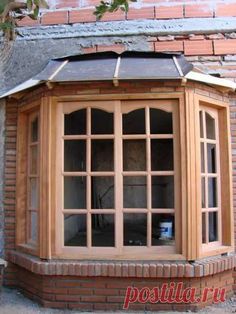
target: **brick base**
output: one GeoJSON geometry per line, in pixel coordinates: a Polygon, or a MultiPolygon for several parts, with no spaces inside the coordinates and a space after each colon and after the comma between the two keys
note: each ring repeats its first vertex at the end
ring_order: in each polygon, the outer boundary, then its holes
{"type": "MultiPolygon", "coordinates": [[[[172,282],[176,284],[183,281],[184,288],[192,287],[196,289],[196,297],[202,296],[204,288],[225,288],[227,298],[233,294],[232,289],[233,281],[232,270],[229,270],[209,276],[196,278],[144,278],[122,278],[100,277],[59,276],[39,275],[31,272],[21,267],[16,266],[16,271],[17,287],[28,297],[38,302],[45,307],[58,308],[65,308],[91,311],[98,310],[122,310],[127,286],[134,286],[140,289],[144,287],[152,288],[159,287],[164,283],[168,283],[172,282]]],[[[138,310],[143,311],[148,310],[152,311],[161,310],[172,310],[183,311],[190,310],[195,311],[205,306],[213,303],[213,296],[210,292],[206,302],[202,302],[189,304],[163,303],[149,303],[143,304],[136,302],[130,305],[129,310],[138,310]]]]}

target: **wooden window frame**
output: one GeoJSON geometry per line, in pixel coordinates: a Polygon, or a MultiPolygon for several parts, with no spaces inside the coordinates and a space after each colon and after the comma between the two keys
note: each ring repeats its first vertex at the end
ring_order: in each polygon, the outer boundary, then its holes
{"type": "Polygon", "coordinates": [[[22,252],[41,257],[42,258],[51,258],[51,203],[50,199],[51,193],[51,168],[54,168],[51,164],[51,131],[52,133],[50,117],[51,107],[51,101],[48,97],[44,97],[40,100],[34,101],[25,105],[20,106],[18,111],[17,136],[17,160],[16,183],[16,248],[22,252]],[[39,181],[39,188],[38,233],[38,241],[37,245],[27,240],[28,233],[27,222],[28,185],[27,182],[27,178],[29,166],[28,142],[29,134],[29,127],[28,120],[30,116],[35,114],[36,111],[39,118],[39,150],[38,165],[39,171],[38,175],[39,181]]]}
{"type": "Polygon", "coordinates": [[[199,109],[202,113],[203,133],[203,137],[200,136],[200,144],[203,144],[204,148],[203,152],[204,156],[204,172],[201,171],[201,179],[205,178],[204,179],[204,184],[205,206],[202,210],[202,214],[204,214],[206,218],[206,226],[205,233],[206,243],[202,243],[202,250],[205,251],[209,250],[210,248],[214,248],[222,246],[222,224],[221,201],[221,188],[220,161],[219,136],[218,110],[218,109],[213,108],[200,105],[199,109]],[[210,242],[209,237],[209,215],[212,211],[217,213],[217,240],[210,242]],[[217,206],[213,208],[209,208],[209,202],[208,179],[211,178],[215,178],[216,182],[216,190],[217,206]],[[208,171],[208,157],[207,144],[214,144],[216,148],[215,156],[216,166],[216,170],[213,174],[208,171]],[[206,114],[210,115],[214,120],[215,132],[215,139],[211,139],[207,138],[206,132],[206,114]]]}
{"type": "MultiPolygon", "coordinates": [[[[62,155],[58,149],[60,145],[58,138],[61,120],[61,107],[65,102],[70,105],[71,111],[78,106],[78,102],[108,101],[112,104],[130,100],[143,101],[174,100],[178,102],[178,116],[179,142],[178,149],[180,178],[179,185],[179,201],[180,207],[179,224],[181,232],[178,236],[179,242],[176,249],[176,253],[150,254],[144,257],[141,253],[141,259],[157,260],[195,260],[199,258],[232,252],[234,248],[232,195],[232,166],[231,161],[229,104],[206,96],[202,96],[196,93],[191,89],[186,89],[185,93],[180,92],[160,93],[130,94],[71,95],[58,97],[52,96],[43,96],[40,100],[20,106],[18,116],[17,147],[17,172],[16,225],[16,248],[24,252],[46,259],[56,258],[61,259],[84,259],[88,258],[99,259],[128,259],[126,254],[116,256],[112,253],[101,256],[99,249],[92,255],[69,251],[63,252],[59,238],[61,229],[57,227],[59,223],[58,218],[58,196],[57,192],[60,175],[57,170],[58,164],[62,155]],[[201,192],[200,151],[199,110],[200,106],[218,109],[219,129],[219,136],[220,150],[224,152],[220,157],[221,195],[222,204],[221,209],[224,218],[222,222],[222,245],[203,250],[201,243],[201,192]],[[39,110],[40,122],[40,160],[39,225],[39,244],[36,249],[26,243],[26,220],[25,216],[27,188],[27,149],[26,140],[28,135],[27,124],[27,115],[34,110],[39,110]]],[[[131,259],[140,260],[140,252],[132,252],[131,259]]]]}
{"type": "MultiPolygon", "coordinates": [[[[229,103],[198,95],[195,98],[195,105],[197,112],[197,125],[196,132],[199,145],[196,147],[197,151],[197,170],[199,175],[198,182],[199,182],[198,189],[198,197],[199,203],[198,208],[200,208],[198,218],[199,225],[198,232],[198,255],[200,258],[204,257],[213,256],[219,254],[226,254],[234,251],[234,231],[233,220],[232,191],[232,158],[231,147],[230,124],[230,120],[229,103]],[[211,141],[216,143],[216,148],[217,168],[215,177],[218,178],[218,211],[219,215],[218,224],[218,241],[210,242],[206,244],[202,243],[202,221],[201,198],[201,157],[200,142],[202,141],[200,138],[200,129],[199,112],[203,110],[211,115],[215,117],[216,141],[211,141]]],[[[205,160],[205,168],[206,166],[207,160],[205,160]]],[[[212,142],[208,140],[205,142],[212,142]]],[[[205,152],[205,158],[206,156],[206,150],[205,152]]]]}
{"type": "MultiPolygon", "coordinates": [[[[114,172],[91,172],[90,166],[91,162],[90,157],[87,157],[87,172],[63,173],[62,165],[64,164],[63,157],[58,157],[58,168],[57,173],[65,176],[76,175],[86,176],[91,180],[90,176],[114,176],[116,189],[115,190],[116,210],[91,210],[90,200],[87,204],[87,210],[63,210],[63,199],[58,198],[57,207],[61,209],[57,216],[57,230],[59,230],[57,237],[57,250],[61,256],[73,256],[76,258],[83,256],[91,257],[98,252],[100,257],[113,256],[125,258],[130,258],[144,254],[149,258],[155,258],[161,256],[175,255],[179,253],[180,243],[180,212],[179,196],[180,194],[178,182],[180,182],[179,173],[179,157],[178,149],[179,145],[178,112],[178,100],[153,100],[119,101],[100,101],[72,103],[64,103],[60,104],[58,125],[62,126],[58,132],[59,137],[57,141],[58,145],[58,151],[57,156],[63,153],[63,139],[87,139],[89,144],[92,139],[104,139],[111,138],[115,140],[115,167],[114,172]],[[165,210],[151,209],[151,175],[161,175],[173,175],[175,188],[175,202],[176,206],[175,210],[166,210],[166,213],[175,213],[176,225],[175,246],[151,246],[151,213],[164,213],[165,210]],[[64,135],[63,125],[64,123],[64,115],[87,107],[90,114],[90,108],[97,108],[114,113],[114,135],[91,135],[90,130],[91,126],[89,117],[87,120],[88,130],[88,134],[79,136],[71,135],[64,135]],[[116,236],[115,234],[116,244],[114,248],[96,247],[91,247],[91,213],[99,213],[114,214],[118,217],[115,219],[116,225],[116,236]],[[123,227],[122,214],[131,212],[147,213],[147,217],[148,221],[147,228],[148,235],[147,240],[147,247],[127,246],[123,246],[122,242],[123,227]],[[88,238],[87,247],[68,247],[64,246],[63,233],[63,224],[60,218],[65,214],[86,214],[88,209],[90,215],[87,215],[87,228],[88,238]],[[148,205],[147,209],[138,208],[134,209],[123,208],[122,190],[120,190],[123,186],[123,181],[122,177],[126,175],[133,176],[146,176],[147,180],[147,199],[148,205]],[[147,139],[146,151],[149,156],[147,160],[147,170],[142,172],[128,171],[130,172],[123,171],[122,162],[122,146],[123,148],[122,139],[147,139]],[[155,138],[172,138],[174,141],[174,157],[175,171],[151,171],[150,165],[150,141],[155,138]],[[160,109],[173,114],[173,135],[151,135],[149,130],[148,112],[149,108],[153,108],[160,109]],[[122,114],[130,112],[136,109],[145,109],[146,125],[146,135],[122,135],[122,114]]],[[[57,179],[57,195],[63,195],[62,179],[59,176],[57,179]]],[[[87,200],[91,199],[90,189],[87,189],[87,200]]],[[[87,155],[90,156],[90,144],[87,147],[87,155]]]]}
{"type": "Polygon", "coordinates": [[[40,223],[39,212],[40,205],[38,203],[38,208],[30,208],[30,179],[34,178],[38,180],[38,200],[39,202],[40,169],[40,165],[39,165],[41,145],[40,132],[40,107],[38,103],[36,103],[19,110],[17,129],[18,129],[17,136],[17,165],[16,188],[16,192],[17,196],[16,201],[16,247],[27,253],[34,255],[39,255],[39,227],[40,223]],[[37,147],[37,173],[33,175],[30,172],[30,162],[31,154],[30,149],[32,145],[37,147]],[[38,216],[37,221],[37,240],[33,241],[30,236],[31,212],[36,212],[38,216]],[[38,119],[38,142],[32,142],[30,138],[31,136],[31,122],[37,117],[38,119]]]}
{"type": "Polygon", "coordinates": [[[39,149],[40,143],[39,130],[40,122],[39,115],[39,111],[37,110],[32,112],[28,113],[28,127],[27,125],[28,130],[27,151],[27,198],[26,203],[27,201],[26,220],[26,226],[27,230],[26,235],[26,243],[35,248],[38,246],[39,224],[39,184],[40,180],[39,171],[39,149]],[[33,209],[30,205],[30,201],[31,197],[30,192],[30,180],[35,179],[37,183],[38,205],[34,208],[33,209]],[[31,215],[33,212],[37,214],[37,233],[36,231],[37,239],[33,240],[31,236],[31,215]],[[32,155],[32,150],[31,150],[34,146],[37,150],[36,165],[36,173],[32,174],[30,170],[31,166],[30,166],[32,155]],[[31,128],[32,122],[36,119],[38,119],[38,128],[37,141],[32,141],[31,137],[32,135],[31,131],[32,132],[31,128]]]}

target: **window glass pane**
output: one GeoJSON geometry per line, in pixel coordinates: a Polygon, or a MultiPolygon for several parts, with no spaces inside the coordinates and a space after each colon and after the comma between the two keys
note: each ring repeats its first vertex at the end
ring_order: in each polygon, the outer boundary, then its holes
{"type": "Polygon", "coordinates": [[[206,213],[202,213],[202,243],[206,243],[206,213]]]}
{"type": "Polygon", "coordinates": [[[96,109],[92,109],[91,112],[91,133],[94,134],[113,134],[113,113],[109,113],[102,110],[96,109]]]}
{"type": "Polygon", "coordinates": [[[38,140],[38,117],[36,117],[31,123],[31,142],[37,142],[38,140]]]}
{"type": "Polygon", "coordinates": [[[208,173],[216,173],[216,145],[214,144],[209,144],[208,142],[207,147],[207,155],[208,169],[208,173]]]}
{"type": "Polygon", "coordinates": [[[204,114],[206,115],[206,134],[208,139],[215,139],[215,121],[208,113],[204,114]]]}
{"type": "Polygon", "coordinates": [[[147,244],[147,215],[145,214],[133,213],[125,213],[123,217],[124,221],[124,246],[146,246],[147,244]]]}
{"type": "Polygon", "coordinates": [[[64,143],[64,171],[68,172],[79,171],[86,171],[86,141],[84,140],[65,140],[64,143]]]}
{"type": "Polygon", "coordinates": [[[217,212],[209,212],[209,242],[213,242],[218,240],[218,230],[217,226],[218,222],[218,216],[217,212]]]}
{"type": "Polygon", "coordinates": [[[64,177],[64,208],[67,209],[86,209],[86,177],[64,177]]]}
{"type": "Polygon", "coordinates": [[[123,170],[126,171],[146,171],[146,140],[124,140],[123,143],[123,170]]]}
{"type": "Polygon", "coordinates": [[[217,183],[216,178],[208,178],[208,207],[211,208],[217,207],[217,183]]]}
{"type": "Polygon", "coordinates": [[[204,138],[204,134],[203,123],[203,113],[201,110],[199,113],[200,128],[200,137],[203,138],[204,138]]]}
{"type": "Polygon", "coordinates": [[[204,173],[205,173],[205,163],[204,148],[204,143],[201,143],[201,172],[204,173]]]}
{"type": "Polygon", "coordinates": [[[71,113],[69,114],[65,114],[64,122],[65,134],[66,135],[85,135],[86,133],[86,109],[82,109],[71,113]]]}
{"type": "Polygon", "coordinates": [[[114,178],[112,177],[102,177],[98,176],[100,177],[92,177],[92,182],[91,180],[92,188],[92,200],[91,204],[93,209],[114,209],[114,178]]]}
{"type": "Polygon", "coordinates": [[[87,246],[87,236],[86,232],[87,228],[87,222],[86,215],[84,214],[79,215],[67,214],[68,215],[64,215],[64,245],[67,246],[87,246]]]}
{"type": "Polygon", "coordinates": [[[202,204],[202,208],[206,208],[206,202],[205,187],[205,178],[201,178],[201,196],[202,204]]]}
{"type": "Polygon", "coordinates": [[[167,245],[174,245],[174,233],[175,235],[174,228],[174,215],[168,214],[152,214],[152,245],[154,246],[167,245]]]}
{"type": "Polygon", "coordinates": [[[169,113],[159,109],[150,109],[150,130],[151,134],[171,134],[173,133],[172,118],[172,113],[169,113]]]}
{"type": "Polygon", "coordinates": [[[39,206],[38,201],[38,179],[34,178],[32,178],[29,180],[30,190],[29,188],[30,192],[30,202],[29,207],[32,209],[38,209],[39,206]]]}
{"type": "Polygon", "coordinates": [[[114,247],[115,245],[115,228],[114,215],[112,214],[92,214],[92,246],[97,247],[114,247]]]}
{"type": "Polygon", "coordinates": [[[38,216],[37,212],[35,212],[31,211],[30,214],[31,223],[30,224],[30,239],[35,242],[37,242],[38,234],[38,216]]]}
{"type": "Polygon", "coordinates": [[[145,122],[145,109],[138,109],[127,114],[123,114],[123,134],[144,134],[146,133],[145,122]]]}
{"type": "Polygon", "coordinates": [[[171,139],[154,139],[156,140],[151,140],[151,167],[152,171],[159,171],[172,170],[174,169],[173,154],[173,140],[171,139]]]}
{"type": "Polygon", "coordinates": [[[30,173],[31,175],[35,175],[37,174],[38,166],[38,147],[39,146],[35,145],[30,148],[30,173]]]}
{"type": "Polygon", "coordinates": [[[123,190],[124,204],[124,208],[146,208],[147,206],[147,200],[146,177],[144,176],[125,176],[123,179],[123,190]]]}
{"type": "Polygon", "coordinates": [[[92,140],[91,143],[91,151],[92,167],[92,171],[113,171],[114,169],[114,149],[113,140],[92,140]]]}
{"type": "Polygon", "coordinates": [[[174,208],[174,177],[172,176],[152,176],[152,208],[174,208]]]}

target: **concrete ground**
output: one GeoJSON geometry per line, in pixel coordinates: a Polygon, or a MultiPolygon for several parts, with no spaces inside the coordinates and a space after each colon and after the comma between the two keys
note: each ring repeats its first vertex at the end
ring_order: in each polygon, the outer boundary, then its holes
{"type": "MultiPolygon", "coordinates": [[[[82,314],[82,312],[78,311],[62,310],[46,309],[40,306],[36,303],[26,298],[18,291],[14,289],[9,289],[4,287],[2,291],[1,299],[0,304],[0,314],[42,314],[40,313],[47,314],[73,314],[77,313],[82,314]]],[[[221,304],[205,308],[198,313],[215,314],[221,314],[225,313],[227,314],[232,313],[236,313],[236,295],[226,302],[221,304]]],[[[172,314],[178,312],[157,312],[159,313],[172,314]]],[[[132,312],[126,312],[130,314],[132,312]]],[[[136,311],[135,314],[138,314],[136,311]]],[[[145,312],[138,312],[143,313],[145,312]]],[[[121,313],[124,314],[124,312],[121,313]]]]}

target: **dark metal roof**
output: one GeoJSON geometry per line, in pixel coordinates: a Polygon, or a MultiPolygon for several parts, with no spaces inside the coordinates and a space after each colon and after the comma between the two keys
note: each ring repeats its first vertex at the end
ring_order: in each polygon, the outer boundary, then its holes
{"type": "Polygon", "coordinates": [[[128,51],[121,54],[113,52],[105,52],[90,54],[67,56],[62,58],[50,60],[42,72],[28,80],[0,95],[0,99],[26,90],[44,83],[54,83],[92,81],[112,81],[116,87],[119,81],[130,80],[191,80],[205,83],[209,85],[218,86],[235,91],[236,89],[236,83],[231,81],[211,76],[194,70],[192,64],[187,61],[183,55],[179,54],[128,51]]]}
{"type": "Polygon", "coordinates": [[[142,80],[179,79],[183,77],[192,70],[193,66],[182,55],[164,54],[149,52],[132,52],[134,51],[120,54],[113,52],[107,52],[72,56],[64,57],[59,59],[51,60],[43,71],[37,75],[34,79],[43,81],[58,82],[110,80],[142,80]]]}

